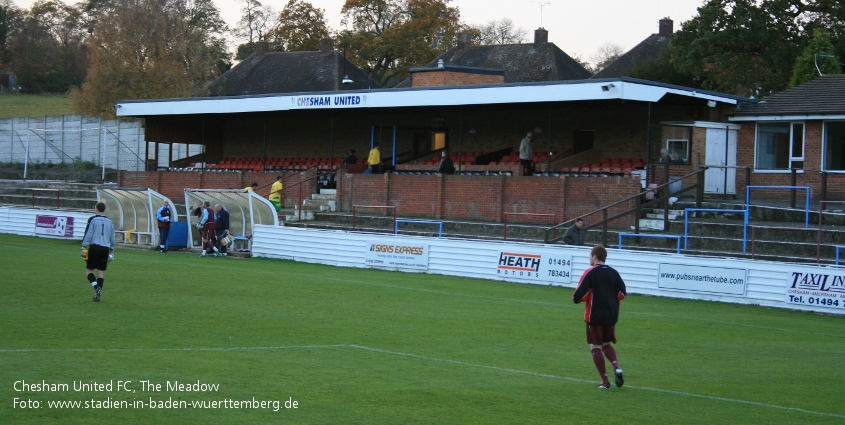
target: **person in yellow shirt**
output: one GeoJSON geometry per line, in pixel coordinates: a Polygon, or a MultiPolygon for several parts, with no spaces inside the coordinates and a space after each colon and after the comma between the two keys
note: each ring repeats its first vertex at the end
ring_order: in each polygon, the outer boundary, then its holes
{"type": "Polygon", "coordinates": [[[282,180],[282,176],[278,176],[277,181],[273,183],[270,190],[270,194],[268,199],[274,206],[277,211],[281,210],[282,206],[281,196],[281,192],[283,188],[282,180]]]}
{"type": "Polygon", "coordinates": [[[372,174],[379,174],[381,170],[381,157],[379,149],[380,145],[379,143],[375,143],[373,147],[370,151],[368,157],[368,161],[370,168],[372,174]]]}
{"type": "Polygon", "coordinates": [[[253,182],[250,186],[248,186],[243,190],[252,191],[254,192],[257,187],[258,189],[258,184],[257,182],[253,182]]]}

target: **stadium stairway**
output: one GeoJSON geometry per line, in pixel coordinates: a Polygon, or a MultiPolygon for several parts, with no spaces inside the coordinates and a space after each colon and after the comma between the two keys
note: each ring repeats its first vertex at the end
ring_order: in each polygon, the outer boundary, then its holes
{"type": "Polygon", "coordinates": [[[294,205],[294,209],[284,208],[279,212],[279,220],[282,222],[307,221],[311,221],[315,220],[315,213],[320,212],[328,212],[336,210],[336,189],[320,189],[320,194],[312,194],[308,199],[304,199],[302,205],[294,205]]]}
{"type": "Polygon", "coordinates": [[[28,206],[33,206],[33,201],[35,207],[54,208],[58,207],[65,209],[75,209],[90,210],[96,202],[97,196],[95,187],[100,186],[96,184],[72,183],[50,181],[22,180],[0,180],[0,204],[28,206]]]}
{"type": "MultiPolygon", "coordinates": [[[[672,206],[675,213],[667,231],[641,228],[640,234],[680,236],[682,252],[697,255],[746,258],[804,263],[816,263],[818,249],[820,264],[832,264],[836,259],[836,246],[845,246],[845,211],[832,209],[825,212],[821,246],[817,248],[818,228],[818,211],[810,212],[810,226],[805,227],[805,213],[803,209],[788,208],[787,203],[774,201],[752,207],[749,225],[754,227],[753,244],[751,226],[747,230],[743,253],[744,205],[735,201],[711,200],[703,203],[702,209],[730,209],[738,212],[697,212],[689,221],[689,248],[684,250],[684,208],[695,208],[694,201],[682,199],[672,206]]],[[[500,223],[446,220],[422,217],[412,217],[417,220],[443,221],[443,237],[485,240],[504,240],[504,225],[500,223]]],[[[348,212],[316,211],[312,222],[289,222],[284,225],[348,231],[352,229],[352,215],[348,212]]],[[[523,242],[543,242],[547,224],[508,223],[508,240],[523,242]]],[[[667,252],[676,252],[677,239],[624,237],[623,247],[627,249],[667,252]]],[[[359,214],[356,218],[356,231],[379,233],[393,233],[392,217],[359,214]]],[[[399,228],[401,234],[437,237],[437,227],[430,224],[402,223],[399,228]]],[[[608,231],[608,247],[618,247],[619,233],[632,233],[632,227],[626,230],[618,229],[608,231]]],[[[592,228],[587,234],[586,245],[601,244],[601,230],[592,228]]],[[[644,219],[659,221],[662,229],[662,210],[644,212],[644,219]]]]}

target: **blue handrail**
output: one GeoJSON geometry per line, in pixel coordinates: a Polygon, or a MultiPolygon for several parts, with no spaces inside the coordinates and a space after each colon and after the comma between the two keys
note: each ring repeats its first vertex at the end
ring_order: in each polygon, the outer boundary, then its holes
{"type": "Polygon", "coordinates": [[[618,248],[622,250],[622,244],[623,236],[640,237],[662,238],[671,239],[677,239],[677,253],[679,254],[681,253],[680,242],[681,239],[680,236],[672,235],[662,235],[646,234],[624,233],[620,233],[619,236],[618,248]]]}
{"type": "Polygon", "coordinates": [[[806,190],[805,220],[805,227],[809,227],[809,221],[810,201],[812,189],[808,186],[746,186],[746,210],[748,213],[746,216],[746,224],[747,224],[750,214],[751,203],[750,199],[750,189],[754,188],[775,189],[801,189],[806,190]]]}
{"type": "Polygon", "coordinates": [[[718,212],[739,213],[743,213],[745,216],[743,227],[743,253],[747,253],[747,236],[748,220],[749,210],[715,209],[687,208],[684,212],[685,217],[684,234],[685,243],[684,246],[684,250],[688,249],[688,240],[689,236],[688,232],[689,216],[689,212],[718,212]]]}
{"type": "Polygon", "coordinates": [[[443,225],[443,221],[431,221],[417,220],[401,219],[397,219],[395,222],[394,234],[398,234],[398,228],[400,222],[409,223],[426,224],[430,224],[439,225],[438,238],[442,238],[443,225]]]}

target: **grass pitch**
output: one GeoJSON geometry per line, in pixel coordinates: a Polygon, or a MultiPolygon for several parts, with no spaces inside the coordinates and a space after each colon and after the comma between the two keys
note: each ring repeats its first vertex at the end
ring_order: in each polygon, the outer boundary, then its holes
{"type": "Polygon", "coordinates": [[[3,423],[202,423],[429,424],[512,423],[736,423],[751,424],[844,423],[845,406],[836,396],[845,373],[838,363],[845,349],[845,329],[842,317],[766,308],[632,295],[623,302],[617,350],[627,380],[623,389],[595,390],[599,380],[586,345],[582,305],[571,304],[571,290],[433,275],[341,268],[263,259],[199,258],[195,255],[119,249],[106,275],[101,303],[92,303],[77,242],[0,235],[5,252],[0,315],[0,417],[3,423]],[[175,387],[176,383],[203,390],[185,391],[175,387]],[[90,391],[76,391],[78,384],[87,384],[90,391]],[[201,384],[219,385],[215,391],[201,384]]]}

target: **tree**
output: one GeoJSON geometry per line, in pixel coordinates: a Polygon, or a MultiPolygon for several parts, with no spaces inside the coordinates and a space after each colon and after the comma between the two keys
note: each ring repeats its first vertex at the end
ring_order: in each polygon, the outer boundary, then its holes
{"type": "Polygon", "coordinates": [[[104,12],[89,41],[89,58],[92,64],[87,77],[81,88],[70,93],[75,112],[91,115],[115,116],[112,107],[120,99],[139,99],[188,97],[207,94],[206,84],[219,75],[219,61],[227,59],[224,47],[223,34],[226,29],[217,9],[210,0],[116,0],[114,5],[104,12]]]}
{"type": "Polygon", "coordinates": [[[299,0],[290,0],[278,15],[278,25],[269,31],[268,35],[273,44],[285,51],[315,51],[320,49],[321,39],[329,37],[329,29],[323,9],[317,8],[307,2],[299,0]]]}
{"type": "Polygon", "coordinates": [[[631,77],[687,87],[698,87],[698,83],[694,76],[683,73],[679,70],[671,63],[672,51],[672,42],[660,53],[658,57],[635,64],[630,68],[629,73],[631,77]]]}
{"type": "Polygon", "coordinates": [[[838,74],[842,72],[842,68],[840,63],[835,56],[835,50],[827,30],[822,28],[817,28],[814,32],[813,38],[809,43],[802,54],[796,60],[791,80],[790,81],[790,86],[796,86],[812,80],[819,76],[819,72],[826,74],[838,74]]]}
{"type": "Polygon", "coordinates": [[[459,10],[448,6],[449,0],[346,0],[342,10],[344,17],[342,23],[346,25],[351,24],[352,29],[342,31],[339,35],[339,45],[347,49],[347,54],[372,78],[383,86],[388,87],[398,83],[407,76],[410,66],[424,64],[432,60],[453,45],[455,37],[460,27],[459,18],[459,10]]]}
{"type": "MultiPolygon", "coordinates": [[[[672,62],[681,73],[695,76],[701,88],[748,96],[763,96],[786,87],[792,73],[792,65],[802,48],[802,39],[808,25],[814,25],[820,16],[812,9],[830,0],[707,0],[698,10],[698,15],[683,25],[673,38],[672,62]]],[[[836,2],[829,6],[834,9],[842,7],[836,2]]]]}
{"type": "Polygon", "coordinates": [[[9,54],[9,48],[11,43],[14,38],[14,33],[20,28],[22,19],[24,12],[18,8],[9,0],[2,0],[0,3],[0,63],[5,69],[10,61],[9,54]]]}
{"type": "Polygon", "coordinates": [[[256,42],[262,40],[268,31],[275,26],[274,21],[275,12],[271,7],[265,6],[258,0],[239,0],[242,4],[241,12],[243,13],[234,30],[235,36],[246,42],[239,45],[237,50],[236,59],[241,60],[246,58],[250,54],[254,52],[256,42]]]}
{"type": "Polygon", "coordinates": [[[480,34],[477,40],[478,44],[483,45],[491,45],[514,44],[524,43],[527,37],[525,29],[516,27],[513,21],[509,18],[503,18],[499,20],[492,20],[478,28],[480,34]]]}
{"type": "Polygon", "coordinates": [[[79,24],[81,12],[78,8],[69,6],[60,1],[40,0],[35,3],[29,11],[21,14],[19,23],[13,33],[8,38],[6,62],[9,69],[17,75],[18,85],[28,92],[67,92],[71,86],[80,84],[84,78],[87,70],[87,61],[85,57],[85,30],[79,24]]]}
{"type": "Polygon", "coordinates": [[[613,43],[605,43],[600,45],[597,51],[589,58],[595,65],[592,67],[591,72],[596,73],[602,70],[624,54],[624,51],[621,46],[613,43]]]}

